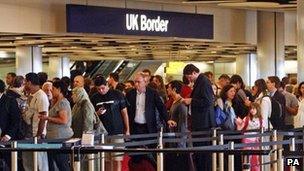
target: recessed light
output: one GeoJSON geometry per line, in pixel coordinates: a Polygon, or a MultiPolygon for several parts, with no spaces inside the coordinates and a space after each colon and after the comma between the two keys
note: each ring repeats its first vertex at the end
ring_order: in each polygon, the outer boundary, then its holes
{"type": "Polygon", "coordinates": [[[0,58],[8,58],[9,56],[9,54],[8,53],[4,51],[0,51],[0,58]]]}
{"type": "Polygon", "coordinates": [[[17,40],[22,40],[24,38],[20,36],[18,36],[14,38],[17,40]]]}

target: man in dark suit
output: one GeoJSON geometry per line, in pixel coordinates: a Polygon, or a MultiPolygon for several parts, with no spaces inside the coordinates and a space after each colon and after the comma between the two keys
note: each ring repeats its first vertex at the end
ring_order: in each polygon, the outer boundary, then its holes
{"type": "MultiPolygon", "coordinates": [[[[192,131],[206,131],[215,126],[214,109],[214,96],[213,91],[210,80],[204,75],[199,73],[200,72],[198,68],[192,64],[189,64],[184,68],[183,73],[190,82],[194,82],[193,90],[190,97],[183,100],[186,105],[190,105],[190,111],[192,123],[192,131]]],[[[196,170],[200,171],[202,170],[207,171],[211,170],[211,154],[202,154],[196,153],[194,157],[196,168],[196,170]]],[[[195,143],[194,146],[201,146],[210,145],[210,142],[203,142],[199,143],[195,143]]]]}
{"type": "MultiPolygon", "coordinates": [[[[17,102],[16,100],[4,94],[5,88],[5,84],[1,79],[0,82],[0,120],[1,136],[0,138],[1,142],[7,142],[10,140],[17,140],[18,138],[18,134],[20,127],[21,116],[20,113],[17,102]]],[[[9,169],[9,168],[11,164],[11,156],[9,152],[1,152],[0,154],[0,158],[5,160],[6,166],[8,166],[3,169],[5,170],[9,169]]]]}
{"type": "Polygon", "coordinates": [[[21,117],[17,102],[16,100],[4,94],[5,88],[5,84],[1,79],[0,81],[0,114],[1,118],[0,120],[1,136],[1,140],[2,142],[6,142],[10,140],[16,140],[18,136],[18,133],[20,125],[21,117]]]}
{"type": "MultiPolygon", "coordinates": [[[[269,92],[269,95],[275,100],[280,103],[282,110],[282,118],[285,118],[286,108],[286,100],[284,95],[279,91],[278,90],[280,87],[280,79],[276,76],[269,76],[266,81],[267,88],[269,92]]],[[[282,129],[281,130],[285,128],[284,122],[282,122],[281,127],[278,129],[282,129]]]]}
{"type": "Polygon", "coordinates": [[[161,119],[167,122],[168,118],[167,112],[165,106],[156,90],[151,88],[147,87],[147,79],[144,73],[139,72],[141,73],[137,73],[134,79],[135,85],[135,89],[130,90],[126,95],[126,98],[129,104],[127,108],[129,117],[130,133],[132,134],[136,134],[153,133],[157,132],[156,110],[158,110],[161,119]]]}

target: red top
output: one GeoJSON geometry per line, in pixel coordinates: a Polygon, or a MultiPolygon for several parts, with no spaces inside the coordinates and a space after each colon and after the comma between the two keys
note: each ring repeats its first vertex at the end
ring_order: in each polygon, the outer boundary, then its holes
{"type": "Polygon", "coordinates": [[[181,91],[181,93],[180,93],[183,98],[190,98],[191,93],[192,91],[191,87],[187,86],[188,85],[183,85],[181,91]]]}

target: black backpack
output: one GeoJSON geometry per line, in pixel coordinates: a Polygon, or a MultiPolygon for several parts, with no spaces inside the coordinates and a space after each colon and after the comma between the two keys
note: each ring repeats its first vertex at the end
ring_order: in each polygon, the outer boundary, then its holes
{"type": "Polygon", "coordinates": [[[273,127],[273,129],[279,130],[283,129],[285,124],[284,121],[283,109],[281,105],[278,101],[271,97],[267,95],[267,97],[269,97],[271,101],[271,114],[269,118],[268,119],[271,124],[273,127]]]}

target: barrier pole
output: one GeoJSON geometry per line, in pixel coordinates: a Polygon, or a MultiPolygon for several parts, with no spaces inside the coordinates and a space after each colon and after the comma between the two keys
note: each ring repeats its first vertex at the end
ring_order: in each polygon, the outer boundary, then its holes
{"type": "MultiPolygon", "coordinates": [[[[262,155],[260,155],[260,163],[263,163],[264,159],[264,156],[262,155]]],[[[261,130],[261,135],[264,135],[262,134],[266,131],[264,129],[266,128],[262,127],[261,130]]],[[[259,139],[261,139],[261,143],[262,143],[266,140],[264,140],[264,136],[260,136],[262,137],[259,139]]],[[[263,165],[260,165],[260,171],[264,171],[264,169],[263,165]]],[[[261,146],[261,149],[263,150],[266,148],[263,146],[261,146]]]]}
{"type": "MultiPolygon", "coordinates": [[[[81,158],[80,151],[80,147],[78,147],[77,146],[76,151],[77,149],[76,154],[74,150],[74,160],[73,167],[73,171],[80,171],[81,169],[81,163],[80,165],[81,158]]],[[[75,148],[74,149],[75,151],[75,148]]]]}
{"type": "MultiPolygon", "coordinates": [[[[104,151],[100,153],[100,169],[101,171],[105,171],[105,152],[104,151]]],[[[102,134],[101,137],[101,144],[105,144],[105,134],[102,134]]]]}
{"type": "MultiPolygon", "coordinates": [[[[273,147],[274,152],[272,156],[273,161],[278,161],[277,160],[277,150],[278,148],[276,144],[274,144],[273,147]]],[[[273,130],[272,141],[275,142],[277,141],[277,130],[273,130]]],[[[276,165],[278,165],[277,162],[276,162],[272,164],[272,171],[277,171],[278,166],[276,165]]]]}
{"type": "MultiPolygon", "coordinates": [[[[38,171],[38,153],[37,152],[33,152],[33,171],[38,171]]],[[[34,144],[37,144],[38,140],[37,137],[34,137],[34,144]]]]}
{"type": "MultiPolygon", "coordinates": [[[[295,138],[290,138],[290,151],[295,151],[295,146],[296,146],[295,142],[295,138]]],[[[290,166],[290,171],[295,171],[296,167],[295,169],[295,166],[290,166]]]]}
{"type": "Polygon", "coordinates": [[[250,171],[250,170],[251,164],[250,166],[250,162],[249,158],[250,160],[250,155],[244,155],[243,158],[242,170],[243,169],[242,171],[250,171]]]}
{"type": "MultiPolygon", "coordinates": [[[[219,153],[219,171],[224,171],[224,153],[219,153]]],[[[224,137],[222,133],[220,136],[219,145],[224,145],[224,137]]]]}
{"type": "MultiPolygon", "coordinates": [[[[164,158],[163,153],[158,153],[157,156],[157,171],[163,171],[164,160],[163,160],[164,158]]],[[[159,140],[158,147],[159,149],[163,149],[163,129],[162,127],[159,133],[159,140]]]]}
{"type": "MultiPolygon", "coordinates": [[[[11,171],[17,171],[18,169],[17,165],[18,161],[17,160],[18,156],[17,155],[17,151],[12,151],[11,154],[11,171]]],[[[11,144],[12,148],[15,149],[17,148],[17,141],[13,141],[11,144]]]]}
{"type": "Polygon", "coordinates": [[[283,149],[279,149],[278,152],[278,171],[284,171],[284,161],[282,153],[283,153],[283,149]]]}
{"type": "MultiPolygon", "coordinates": [[[[217,154],[216,153],[212,153],[212,171],[217,171],[217,154]]],[[[215,129],[213,129],[213,138],[216,138],[217,136],[217,130],[215,129]]],[[[217,140],[215,139],[213,140],[212,141],[212,145],[215,146],[217,145],[217,140]]]]}
{"type": "Polygon", "coordinates": [[[94,171],[94,154],[88,154],[88,171],[94,171]]]}
{"type": "MultiPolygon", "coordinates": [[[[228,171],[234,171],[234,155],[229,155],[228,158],[228,171]]],[[[230,142],[229,143],[229,150],[234,150],[234,142],[232,141],[230,142]]]]}
{"type": "MultiPolygon", "coordinates": [[[[303,139],[302,145],[302,149],[304,149],[304,125],[302,128],[302,141],[303,139]]],[[[302,157],[302,161],[304,164],[304,157],[302,157]]],[[[303,168],[304,166],[302,166],[299,168],[303,170],[303,168]]],[[[299,144],[299,146],[300,146],[300,145],[299,144]]]]}

